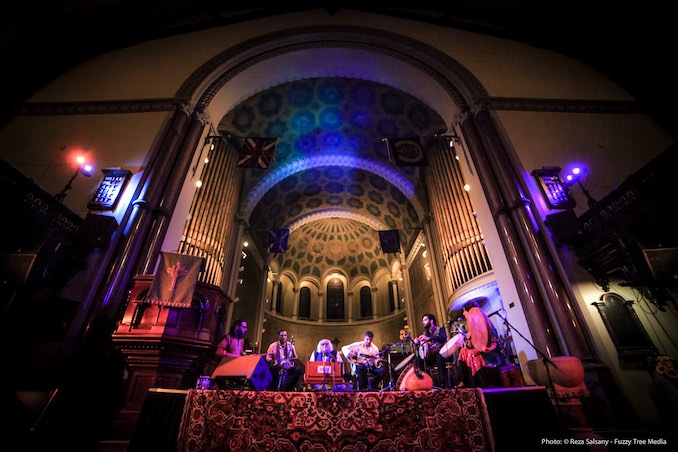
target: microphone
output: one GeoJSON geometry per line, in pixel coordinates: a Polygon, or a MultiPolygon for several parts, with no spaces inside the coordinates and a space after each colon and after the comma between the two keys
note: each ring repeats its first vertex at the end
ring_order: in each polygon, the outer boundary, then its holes
{"type": "Polygon", "coordinates": [[[294,344],[294,337],[293,334],[290,338],[290,343],[294,344]]]}
{"type": "Polygon", "coordinates": [[[490,317],[497,314],[503,310],[501,309],[499,309],[489,314],[488,317],[490,317]]]}

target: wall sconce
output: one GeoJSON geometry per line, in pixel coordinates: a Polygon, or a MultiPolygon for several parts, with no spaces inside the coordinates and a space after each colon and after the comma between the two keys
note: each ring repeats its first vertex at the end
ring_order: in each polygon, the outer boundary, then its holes
{"type": "Polygon", "coordinates": [[[453,128],[450,132],[448,132],[441,134],[434,134],[433,137],[436,138],[443,138],[447,140],[450,149],[454,149],[455,145],[456,145],[460,144],[460,140],[453,128]]]}

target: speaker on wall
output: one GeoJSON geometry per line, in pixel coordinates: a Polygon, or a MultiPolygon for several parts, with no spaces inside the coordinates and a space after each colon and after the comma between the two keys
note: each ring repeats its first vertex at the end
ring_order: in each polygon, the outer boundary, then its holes
{"type": "Polygon", "coordinates": [[[384,253],[398,253],[400,250],[400,239],[399,232],[396,228],[392,230],[388,230],[378,231],[379,235],[380,243],[381,248],[384,253]]]}
{"type": "Polygon", "coordinates": [[[102,248],[107,246],[118,225],[117,220],[112,216],[88,213],[84,220],[81,229],[81,236],[84,243],[102,248]]]}
{"type": "Polygon", "coordinates": [[[223,358],[211,375],[211,379],[214,380],[219,389],[253,389],[257,391],[266,390],[272,382],[272,375],[266,362],[263,355],[254,354],[235,358],[227,357],[223,358]]]}

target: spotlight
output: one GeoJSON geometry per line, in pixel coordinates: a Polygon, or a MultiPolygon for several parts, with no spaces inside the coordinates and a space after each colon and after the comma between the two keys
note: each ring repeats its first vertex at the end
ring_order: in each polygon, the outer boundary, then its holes
{"type": "Polygon", "coordinates": [[[593,208],[597,205],[597,201],[591,196],[590,192],[586,189],[582,183],[582,178],[588,175],[588,170],[577,166],[573,168],[571,173],[566,176],[566,185],[571,186],[576,183],[580,188],[585,196],[587,200],[587,204],[589,208],[593,208]]]}
{"type": "Polygon", "coordinates": [[[66,196],[66,192],[72,188],[72,184],[76,177],[81,173],[86,177],[90,177],[95,169],[92,164],[87,162],[85,157],[79,154],[75,159],[76,164],[77,168],[75,172],[60,192],[55,195],[55,198],[57,201],[62,203],[66,196]]]}

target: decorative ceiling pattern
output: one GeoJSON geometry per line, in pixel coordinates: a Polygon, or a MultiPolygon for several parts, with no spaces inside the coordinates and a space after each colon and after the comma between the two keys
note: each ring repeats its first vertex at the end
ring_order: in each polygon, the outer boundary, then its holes
{"type": "Polygon", "coordinates": [[[265,253],[268,230],[295,226],[288,240],[288,251],[278,257],[281,273],[288,269],[301,277],[309,275],[319,278],[330,268],[340,267],[350,276],[373,276],[378,269],[389,265],[392,256],[381,252],[376,226],[399,230],[403,248],[420,226],[421,207],[419,199],[413,199],[422,168],[395,166],[385,138],[419,137],[424,144],[435,135],[445,131],[445,123],[431,108],[412,96],[385,85],[363,80],[339,78],[314,78],[285,83],[254,95],[237,106],[220,121],[219,132],[236,137],[279,137],[276,154],[267,170],[244,170],[242,214],[249,224],[249,233],[258,248],[265,253]]]}
{"type": "Polygon", "coordinates": [[[292,269],[296,274],[321,278],[326,271],[338,267],[343,268],[351,278],[361,275],[374,275],[379,268],[388,268],[394,255],[382,253],[377,232],[368,226],[354,220],[329,218],[324,220],[306,224],[290,234],[290,241],[294,244],[283,257],[281,269],[292,269]]]}

